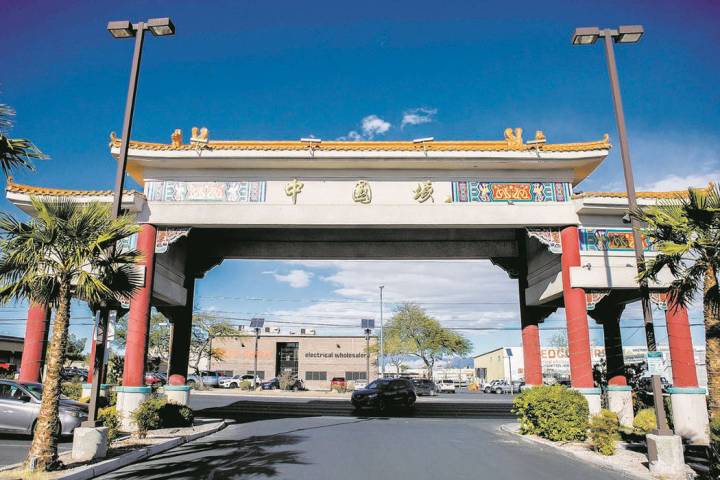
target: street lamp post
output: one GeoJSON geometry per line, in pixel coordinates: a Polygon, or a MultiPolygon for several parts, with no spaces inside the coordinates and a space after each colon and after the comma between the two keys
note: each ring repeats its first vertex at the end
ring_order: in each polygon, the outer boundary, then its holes
{"type": "Polygon", "coordinates": [[[379,358],[380,374],[380,378],[384,378],[384,346],[383,313],[383,293],[384,285],[379,285],[380,295],[380,337],[379,358]]]}
{"type": "MultiPolygon", "coordinates": [[[[592,45],[601,37],[603,38],[617,126],[629,208],[631,212],[637,211],[637,201],[623,109],[613,43],[637,43],[644,33],[643,27],[639,25],[632,26],[621,26],[616,29],[600,29],[596,27],[576,28],[572,38],[572,45],[592,45]]],[[[649,292],[647,280],[643,279],[639,283],[640,295],[643,313],[647,347],[649,352],[653,352],[657,350],[649,292]]],[[[664,408],[660,375],[652,375],[652,384],[655,412],[658,425],[656,435],[673,435],[669,428],[664,408]]],[[[634,250],[638,272],[642,272],[645,261],[644,250],[639,221],[631,214],[630,219],[632,229],[634,250]]]]}
{"type": "MultiPolygon", "coordinates": [[[[120,216],[129,142],[132,125],[144,36],[147,29],[155,36],[175,35],[175,28],[170,18],[155,18],[133,24],[129,21],[112,21],[108,23],[107,28],[111,35],[118,39],[134,37],[135,41],[125,108],[120,149],[117,165],[112,209],[111,214],[113,219],[120,216]]],[[[93,377],[88,414],[88,420],[84,422],[84,426],[96,426],[97,412],[97,407],[104,368],[104,353],[106,348],[108,323],[110,305],[101,305],[96,324],[96,334],[93,339],[96,354],[93,369],[93,377]]]]}
{"type": "Polygon", "coordinates": [[[258,376],[257,372],[258,352],[258,345],[260,336],[260,332],[264,324],[264,318],[253,318],[250,323],[250,327],[254,329],[255,333],[254,358],[253,380],[252,383],[253,389],[257,388],[257,384],[258,376]]]}
{"type": "Polygon", "coordinates": [[[364,330],[366,342],[366,367],[367,377],[366,379],[369,385],[370,381],[370,335],[371,331],[375,328],[375,324],[374,319],[361,319],[361,328],[364,330]]]}

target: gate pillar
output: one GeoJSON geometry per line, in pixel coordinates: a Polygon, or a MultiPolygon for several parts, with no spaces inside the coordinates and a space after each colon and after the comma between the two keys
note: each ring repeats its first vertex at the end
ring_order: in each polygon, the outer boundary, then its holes
{"type": "Polygon", "coordinates": [[[44,362],[49,330],[50,316],[50,310],[47,306],[34,303],[30,305],[27,316],[26,328],[23,351],[21,359],[19,381],[24,382],[39,382],[41,378],[41,373],[44,362]]]}
{"type": "Polygon", "coordinates": [[[168,375],[168,383],[164,388],[167,398],[172,401],[185,405],[189,403],[190,392],[191,388],[186,385],[186,377],[188,369],[192,328],[193,299],[194,289],[194,279],[189,279],[186,284],[187,294],[187,301],[185,307],[173,308],[168,314],[172,322],[168,375]]]}
{"type": "Polygon", "coordinates": [[[632,428],[634,416],[631,387],[627,383],[626,372],[620,326],[620,319],[625,306],[617,303],[608,303],[612,298],[608,298],[596,306],[590,313],[595,320],[603,325],[604,341],[607,375],[607,390],[608,408],[617,414],[620,425],[632,428]]]}
{"type": "Polygon", "coordinates": [[[708,412],[706,400],[705,389],[699,387],[687,309],[682,306],[669,304],[666,311],[666,320],[673,381],[673,387],[669,389],[671,398],[674,428],[676,433],[691,443],[698,444],[709,444],[709,433],[708,412]]]}
{"type": "Polygon", "coordinates": [[[146,364],[147,346],[154,274],[155,252],[156,228],[149,224],[142,224],[138,234],[137,249],[142,255],[141,264],[144,268],[144,285],[136,291],[130,302],[130,307],[127,331],[123,378],[123,385],[115,389],[118,393],[117,402],[117,409],[121,419],[121,428],[125,431],[131,431],[135,428],[130,421],[130,413],[149,396],[151,389],[144,385],[144,376],[146,364]]]}
{"type": "Polygon", "coordinates": [[[588,401],[591,415],[599,412],[601,406],[600,395],[600,389],[594,387],[592,368],[585,290],[581,288],[572,288],[570,278],[570,267],[580,267],[579,235],[577,226],[570,226],[562,229],[561,233],[562,249],[561,261],[564,305],[566,318],[572,387],[584,395],[588,401]]]}

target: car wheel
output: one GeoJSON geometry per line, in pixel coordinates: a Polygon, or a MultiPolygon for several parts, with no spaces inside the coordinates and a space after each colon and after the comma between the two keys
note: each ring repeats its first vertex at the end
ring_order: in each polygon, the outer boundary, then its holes
{"type": "Polygon", "coordinates": [[[292,391],[296,392],[300,389],[296,386],[293,386],[292,389],[292,391]]]}
{"type": "Polygon", "coordinates": [[[495,392],[497,394],[501,394],[503,393],[502,389],[496,389],[495,392]]]}

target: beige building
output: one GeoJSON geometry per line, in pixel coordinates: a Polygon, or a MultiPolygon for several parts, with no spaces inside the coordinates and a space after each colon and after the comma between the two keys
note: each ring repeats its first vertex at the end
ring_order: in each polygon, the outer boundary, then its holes
{"type": "MultiPolygon", "coordinates": [[[[258,341],[258,374],[261,379],[269,379],[279,375],[283,372],[290,372],[304,381],[306,388],[313,390],[329,390],[332,377],[344,377],[348,381],[367,380],[367,345],[365,336],[274,335],[261,335],[258,341]]],[[[250,334],[242,336],[217,338],[212,345],[224,352],[223,361],[213,361],[212,368],[227,375],[234,375],[252,373],[254,367],[255,335],[250,334]]],[[[377,356],[372,354],[370,361],[370,379],[377,378],[377,356]]],[[[377,344],[377,337],[370,337],[370,346],[377,344]]]]}

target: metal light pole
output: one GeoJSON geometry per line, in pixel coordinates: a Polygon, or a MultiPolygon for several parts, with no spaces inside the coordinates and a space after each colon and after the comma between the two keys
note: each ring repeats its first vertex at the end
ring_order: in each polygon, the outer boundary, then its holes
{"type": "Polygon", "coordinates": [[[506,353],[508,357],[509,367],[509,388],[510,388],[509,392],[512,396],[513,392],[513,386],[512,365],[512,361],[511,363],[512,356],[512,352],[511,348],[506,348],[506,353]]]}
{"type": "MultiPolygon", "coordinates": [[[[599,37],[603,38],[617,126],[629,208],[631,212],[637,211],[637,201],[623,109],[613,43],[637,43],[644,33],[643,27],[639,25],[632,26],[621,26],[616,29],[600,29],[596,27],[584,28],[577,28],[573,34],[572,41],[573,45],[590,45],[595,43],[599,37]]],[[[639,283],[640,296],[642,305],[647,346],[649,353],[657,350],[649,292],[647,280],[643,279],[639,283]]],[[[660,375],[652,375],[652,386],[655,410],[658,426],[656,434],[661,435],[673,435],[669,428],[664,408],[660,375]]],[[[635,256],[638,272],[642,272],[645,261],[644,254],[644,247],[640,230],[641,226],[637,219],[631,215],[630,219],[632,230],[635,256]]]]}
{"type": "Polygon", "coordinates": [[[258,345],[260,336],[260,332],[264,324],[264,318],[253,318],[250,323],[250,327],[254,329],[255,333],[254,360],[253,379],[252,384],[254,390],[257,386],[258,375],[257,373],[258,351],[258,345]]]}
{"type": "Polygon", "coordinates": [[[365,329],[366,345],[366,350],[368,353],[366,356],[366,369],[367,373],[367,375],[366,373],[368,385],[370,382],[370,353],[369,355],[370,349],[370,335],[371,331],[369,328],[365,329]]]}
{"type": "MultiPolygon", "coordinates": [[[[147,29],[155,36],[175,35],[175,28],[170,18],[156,18],[134,24],[129,21],[113,21],[108,23],[107,28],[111,35],[118,39],[134,37],[135,41],[125,108],[121,142],[116,172],[115,185],[113,195],[112,218],[118,218],[121,214],[122,197],[127,161],[127,156],[132,125],[144,36],[147,29]]],[[[104,368],[104,353],[106,348],[108,321],[110,306],[103,304],[97,317],[95,341],[95,361],[93,367],[93,377],[88,414],[88,420],[84,422],[84,426],[95,426],[97,417],[97,407],[104,368]]]]}
{"type": "Polygon", "coordinates": [[[384,335],[383,322],[383,293],[384,285],[379,285],[380,295],[380,339],[379,358],[380,374],[380,378],[384,378],[384,335]]]}

